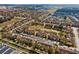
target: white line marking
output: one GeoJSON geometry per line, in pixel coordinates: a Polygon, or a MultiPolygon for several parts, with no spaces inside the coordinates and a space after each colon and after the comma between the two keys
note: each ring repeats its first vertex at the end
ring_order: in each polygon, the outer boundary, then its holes
{"type": "Polygon", "coordinates": [[[9,48],[2,53],[3,54],[12,48],[9,48]]]}

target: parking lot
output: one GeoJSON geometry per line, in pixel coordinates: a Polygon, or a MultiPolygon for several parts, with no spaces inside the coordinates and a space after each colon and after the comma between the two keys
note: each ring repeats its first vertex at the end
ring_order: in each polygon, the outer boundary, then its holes
{"type": "Polygon", "coordinates": [[[11,48],[3,44],[0,44],[0,54],[11,54],[9,53],[13,52],[14,49],[11,48]]]}
{"type": "Polygon", "coordinates": [[[0,43],[0,54],[27,54],[29,52],[23,52],[17,49],[12,48],[2,43],[0,43]]]}

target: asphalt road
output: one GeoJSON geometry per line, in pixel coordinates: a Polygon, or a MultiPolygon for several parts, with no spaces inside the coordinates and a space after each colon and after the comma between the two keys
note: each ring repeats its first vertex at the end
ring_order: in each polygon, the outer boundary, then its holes
{"type": "Polygon", "coordinates": [[[74,27],[72,27],[74,35],[75,35],[75,41],[78,51],[79,49],[79,42],[78,31],[77,32],[78,28],[74,27]]]}

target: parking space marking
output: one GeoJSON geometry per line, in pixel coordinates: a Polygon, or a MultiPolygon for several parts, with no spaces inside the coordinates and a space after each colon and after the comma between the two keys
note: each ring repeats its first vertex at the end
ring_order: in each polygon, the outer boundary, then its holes
{"type": "Polygon", "coordinates": [[[9,48],[5,50],[2,54],[3,54],[12,48],[9,48]]]}

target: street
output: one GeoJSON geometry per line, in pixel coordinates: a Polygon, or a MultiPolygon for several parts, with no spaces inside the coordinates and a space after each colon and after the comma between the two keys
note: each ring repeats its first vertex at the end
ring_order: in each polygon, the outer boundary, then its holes
{"type": "Polygon", "coordinates": [[[79,39],[77,29],[79,28],[73,27],[72,27],[74,35],[75,35],[75,42],[78,49],[79,49],[79,39]]]}

